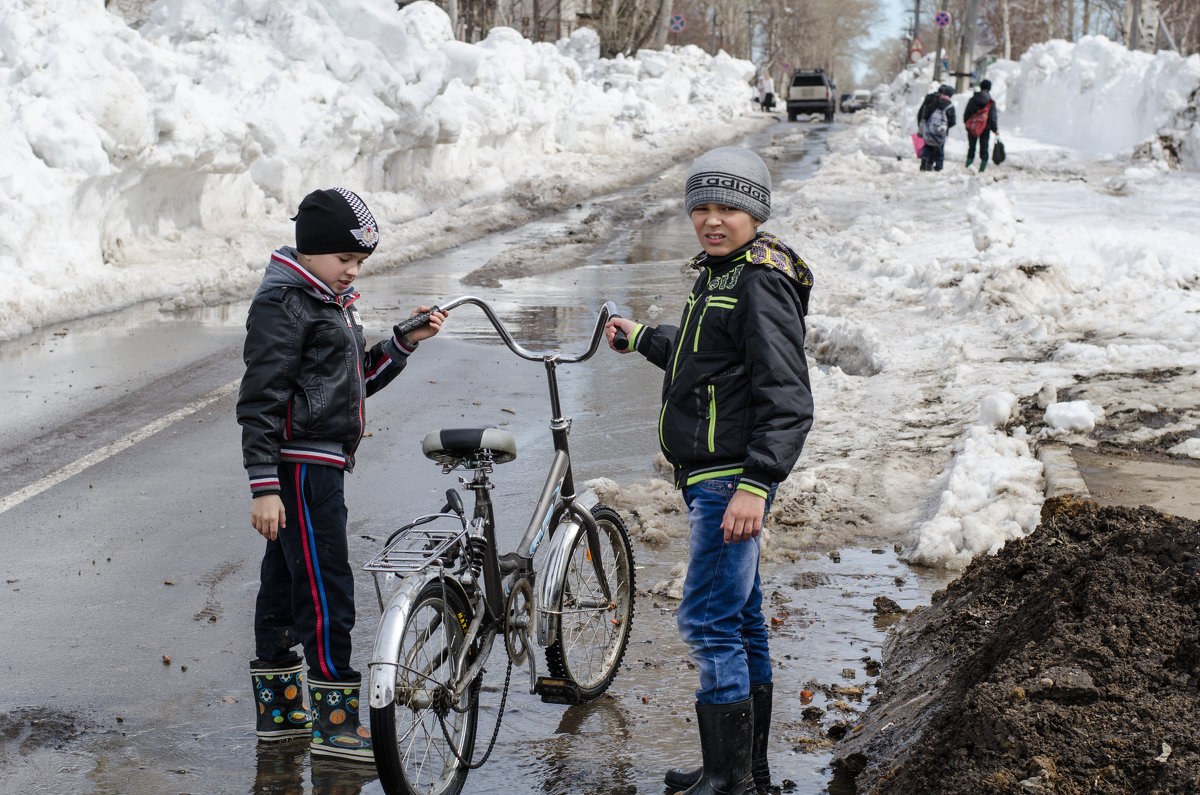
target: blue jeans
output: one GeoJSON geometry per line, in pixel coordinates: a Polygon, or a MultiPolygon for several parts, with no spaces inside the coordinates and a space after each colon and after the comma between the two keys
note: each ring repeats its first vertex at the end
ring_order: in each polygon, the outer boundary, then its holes
{"type": "MultiPolygon", "coordinates": [[[[697,702],[704,705],[733,703],[750,698],[749,684],[764,684],[772,681],[767,631],[762,610],[762,593],[759,572],[760,537],[734,543],[726,543],[720,525],[727,506],[737,488],[739,477],[734,476],[705,480],[683,488],[682,494],[689,516],[689,561],[677,618],[678,630],[700,672],[700,689],[696,691],[697,702]]],[[[767,500],[768,510],[776,490],[773,484],[767,500]]]]}

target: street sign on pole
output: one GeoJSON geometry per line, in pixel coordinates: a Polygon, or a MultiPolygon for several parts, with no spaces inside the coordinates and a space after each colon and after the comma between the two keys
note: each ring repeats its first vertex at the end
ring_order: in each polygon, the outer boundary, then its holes
{"type": "Polygon", "coordinates": [[[947,11],[940,11],[935,17],[935,24],[940,28],[946,28],[950,25],[951,19],[950,13],[947,11]]]}
{"type": "Polygon", "coordinates": [[[920,61],[924,54],[924,47],[919,37],[914,36],[910,45],[909,61],[913,63],[920,61]]]}
{"type": "Polygon", "coordinates": [[[686,27],[686,20],[684,16],[679,14],[675,14],[670,17],[669,22],[669,27],[672,32],[682,32],[686,27]]]}

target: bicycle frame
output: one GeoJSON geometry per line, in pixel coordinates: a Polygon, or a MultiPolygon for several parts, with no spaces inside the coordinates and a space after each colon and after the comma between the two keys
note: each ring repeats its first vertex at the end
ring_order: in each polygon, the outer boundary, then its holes
{"type": "MultiPolygon", "coordinates": [[[[601,307],[587,351],[579,356],[530,352],[516,342],[488,303],[474,296],[459,296],[430,311],[447,311],[468,303],[479,306],[508,348],[523,359],[544,362],[553,414],[550,423],[554,446],[553,460],[531,518],[516,548],[516,567],[509,572],[519,577],[531,577],[537,591],[534,639],[543,648],[555,642],[553,616],[561,613],[562,599],[561,581],[569,561],[570,550],[581,532],[586,534],[590,556],[604,599],[612,600],[612,592],[603,565],[598,524],[576,495],[568,443],[571,419],[562,416],[556,369],[561,364],[584,362],[597,351],[607,321],[615,312],[615,305],[608,301],[601,307]],[[534,570],[533,556],[548,534],[550,547],[541,573],[534,570]]],[[[459,702],[489,655],[497,626],[503,628],[507,602],[495,533],[494,507],[489,494],[491,465],[488,461],[476,469],[474,480],[462,482],[476,495],[471,522],[458,514],[432,514],[418,519],[404,529],[441,517],[454,517],[462,521],[462,532],[454,541],[464,540],[474,529],[480,531],[486,543],[482,574],[482,600],[475,601],[468,593],[479,585],[460,583],[431,555],[420,568],[410,573],[390,595],[383,609],[370,663],[369,706],[380,709],[394,701],[398,669],[403,665],[397,654],[415,595],[433,579],[458,591],[464,602],[476,608],[469,626],[465,627],[466,642],[453,668],[456,680],[450,684],[454,704],[459,702]],[[486,624],[487,637],[483,651],[468,667],[465,660],[486,624]]],[[[536,666],[533,654],[529,654],[530,692],[535,692],[536,666]]]]}

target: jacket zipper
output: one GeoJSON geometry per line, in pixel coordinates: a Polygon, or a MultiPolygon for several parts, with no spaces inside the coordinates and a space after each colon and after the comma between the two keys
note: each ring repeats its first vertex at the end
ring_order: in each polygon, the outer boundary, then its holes
{"type": "MultiPolygon", "coordinates": [[[[693,292],[688,298],[688,310],[684,320],[684,326],[680,329],[671,368],[671,384],[674,384],[679,358],[687,336],[687,329],[691,320],[691,316],[696,304],[696,296],[693,292]]],[[[660,445],[669,455],[670,450],[665,441],[664,432],[664,421],[668,404],[665,400],[660,410],[658,426],[660,445]]],[[[705,268],[711,279],[711,269],[705,268]]]]}
{"type": "Polygon", "coordinates": [[[709,401],[708,411],[709,417],[707,441],[709,453],[715,452],[715,436],[717,417],[717,408],[716,401],[715,386],[711,384],[707,386],[709,401]]]}
{"type": "Polygon", "coordinates": [[[357,404],[358,425],[357,436],[351,448],[351,455],[353,455],[365,432],[365,421],[363,408],[365,389],[365,383],[362,371],[362,364],[363,352],[359,350],[357,338],[347,310],[352,301],[343,306],[338,302],[351,339],[352,346],[355,351],[355,375],[358,387],[357,404]]]}

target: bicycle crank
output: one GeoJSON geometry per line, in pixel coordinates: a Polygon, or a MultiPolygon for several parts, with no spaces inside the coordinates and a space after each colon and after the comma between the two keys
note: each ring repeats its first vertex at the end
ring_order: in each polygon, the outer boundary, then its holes
{"type": "Polygon", "coordinates": [[[514,582],[507,599],[505,622],[505,642],[510,660],[517,665],[523,665],[530,655],[530,629],[533,619],[533,599],[532,586],[527,578],[521,577],[514,582]]]}

